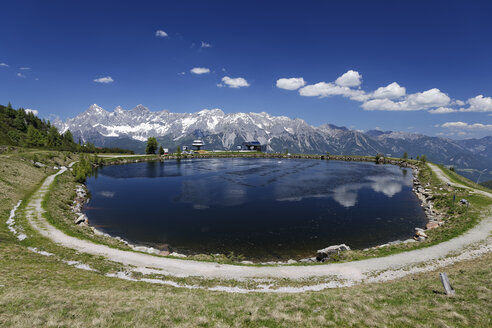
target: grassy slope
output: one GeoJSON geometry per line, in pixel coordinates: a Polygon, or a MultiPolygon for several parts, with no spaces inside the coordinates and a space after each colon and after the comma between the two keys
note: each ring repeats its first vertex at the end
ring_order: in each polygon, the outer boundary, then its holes
{"type": "Polygon", "coordinates": [[[396,281],[334,290],[293,295],[257,294],[229,294],[196,290],[188,290],[120,280],[73,268],[54,259],[30,252],[13,237],[4,224],[10,210],[16,202],[37,187],[49,170],[35,168],[31,165],[16,158],[0,157],[0,164],[0,222],[0,327],[90,326],[111,327],[133,326],[146,327],[202,326],[207,327],[251,326],[256,327],[298,326],[381,326],[416,327],[420,326],[487,327],[492,324],[492,285],[492,254],[445,268],[458,294],[452,298],[441,294],[442,289],[437,272],[414,275],[396,281]]]}

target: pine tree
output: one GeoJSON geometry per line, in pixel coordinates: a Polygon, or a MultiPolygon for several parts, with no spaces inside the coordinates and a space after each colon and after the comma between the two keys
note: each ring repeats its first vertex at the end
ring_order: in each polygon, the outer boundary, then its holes
{"type": "Polygon", "coordinates": [[[39,130],[38,130],[34,127],[31,125],[29,125],[27,130],[26,143],[27,146],[35,147],[44,145],[44,142],[43,137],[39,130]]]}
{"type": "Polygon", "coordinates": [[[162,146],[162,144],[159,148],[159,153],[161,156],[164,155],[164,150],[162,146]]]}
{"type": "Polygon", "coordinates": [[[146,154],[155,154],[156,150],[158,149],[158,145],[157,141],[155,137],[149,137],[147,141],[146,150],[146,154]]]}

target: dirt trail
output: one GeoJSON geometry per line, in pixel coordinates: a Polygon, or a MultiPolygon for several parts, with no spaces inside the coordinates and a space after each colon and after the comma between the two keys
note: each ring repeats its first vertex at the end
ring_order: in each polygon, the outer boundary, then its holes
{"type": "MultiPolygon", "coordinates": [[[[142,268],[153,268],[163,274],[180,277],[197,276],[208,278],[233,279],[239,280],[253,278],[277,278],[300,279],[311,277],[330,277],[350,283],[357,283],[363,281],[380,281],[394,279],[415,272],[427,271],[441,266],[450,264],[454,260],[442,258],[451,254],[461,254],[455,261],[478,256],[482,253],[492,251],[492,243],[489,236],[492,229],[492,216],[488,215],[479,224],[462,235],[451,240],[429,247],[384,257],[344,263],[339,263],[311,266],[241,266],[167,258],[129,251],[125,251],[68,236],[47,222],[42,216],[43,210],[41,203],[55,177],[68,169],[62,168],[59,172],[48,177],[29,201],[26,211],[28,220],[33,227],[43,235],[62,246],[86,253],[103,256],[113,261],[142,268]],[[482,241],[480,250],[469,251],[463,250],[468,246],[482,241]]],[[[431,169],[444,181],[448,182],[443,173],[435,165],[430,165],[431,169]]],[[[491,193],[479,192],[491,198],[491,193]]]]}

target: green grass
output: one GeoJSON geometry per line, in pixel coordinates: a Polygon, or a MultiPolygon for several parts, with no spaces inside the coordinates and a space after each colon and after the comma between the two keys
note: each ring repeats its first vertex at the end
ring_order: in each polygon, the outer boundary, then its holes
{"type": "MultiPolygon", "coordinates": [[[[102,272],[108,272],[119,269],[117,264],[62,248],[28,230],[30,238],[23,242],[16,241],[4,224],[10,210],[19,199],[29,197],[52,170],[36,168],[16,157],[0,161],[0,239],[0,327],[240,327],[465,327],[490,327],[492,323],[492,284],[492,254],[488,253],[480,258],[455,264],[439,270],[447,273],[457,293],[452,297],[445,296],[437,271],[411,275],[396,281],[299,294],[231,294],[201,290],[190,290],[110,278],[97,273],[77,269],[60,262],[60,258],[85,261],[102,272]],[[42,248],[56,254],[50,258],[26,250],[28,245],[42,248]]],[[[469,196],[471,202],[485,206],[482,199],[469,196]]],[[[58,187],[62,189],[65,182],[60,178],[58,187]]],[[[56,197],[56,191],[52,189],[51,197],[56,197]]],[[[193,282],[193,278],[179,281],[193,282]]],[[[19,222],[26,226],[20,217],[19,222]]]]}
{"type": "Polygon", "coordinates": [[[453,182],[460,184],[462,184],[468,187],[484,191],[490,192],[490,189],[489,189],[466,178],[453,171],[449,170],[449,169],[442,165],[437,165],[449,179],[453,182]]]}

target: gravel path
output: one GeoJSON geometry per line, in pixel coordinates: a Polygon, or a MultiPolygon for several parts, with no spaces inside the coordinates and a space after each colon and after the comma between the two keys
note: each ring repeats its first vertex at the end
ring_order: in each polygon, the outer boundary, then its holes
{"type": "MultiPolygon", "coordinates": [[[[208,278],[235,279],[239,280],[253,278],[275,278],[304,279],[310,277],[332,278],[350,283],[354,283],[362,281],[378,281],[394,279],[410,273],[425,271],[452,263],[449,259],[442,258],[451,254],[461,253],[455,260],[461,260],[478,256],[482,253],[491,251],[491,241],[489,237],[492,227],[492,216],[488,215],[476,226],[462,235],[451,240],[429,247],[384,257],[351,262],[309,266],[242,266],[166,258],[142,253],[120,250],[68,236],[48,223],[42,216],[43,211],[41,202],[56,176],[65,172],[67,168],[62,168],[59,172],[48,177],[29,202],[26,209],[27,218],[31,225],[43,235],[60,245],[86,253],[103,256],[113,261],[142,268],[152,268],[163,274],[180,277],[197,276],[208,278]],[[477,250],[464,250],[469,246],[481,242],[481,247],[477,250]]],[[[443,181],[450,182],[444,175],[439,168],[434,165],[429,166],[443,181]]],[[[479,191],[484,195],[492,197],[490,193],[479,191]]]]}

